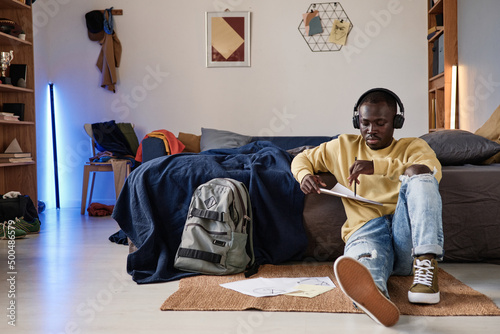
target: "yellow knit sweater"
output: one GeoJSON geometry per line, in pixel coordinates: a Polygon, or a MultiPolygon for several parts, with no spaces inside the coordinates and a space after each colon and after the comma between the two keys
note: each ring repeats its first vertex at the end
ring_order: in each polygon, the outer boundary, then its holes
{"type": "Polygon", "coordinates": [[[427,166],[432,170],[436,170],[435,177],[439,182],[441,178],[441,166],[434,152],[423,139],[415,138],[405,138],[393,141],[389,147],[379,150],[371,150],[360,135],[341,135],[336,139],[324,143],[317,147],[303,152],[296,156],[292,162],[291,169],[294,176],[299,184],[306,175],[321,172],[329,172],[336,176],[339,183],[349,188],[354,189],[354,182],[350,188],[348,183],[349,171],[350,166],[354,163],[356,156],[358,160],[372,160],[374,165],[374,175],[360,175],[358,178],[360,182],[357,187],[357,194],[365,198],[383,203],[384,205],[380,206],[342,198],[346,213],[347,219],[342,228],[342,237],[344,241],[365,223],[372,219],[394,213],[398,198],[400,186],[399,176],[403,174],[408,167],[415,164],[422,164],[427,166]]]}

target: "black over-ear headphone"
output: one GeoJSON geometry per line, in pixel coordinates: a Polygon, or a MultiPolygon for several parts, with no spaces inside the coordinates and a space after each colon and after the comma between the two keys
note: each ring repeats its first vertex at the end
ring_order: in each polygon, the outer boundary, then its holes
{"type": "Polygon", "coordinates": [[[375,88],[369,90],[360,96],[354,107],[353,116],[353,125],[355,129],[360,129],[359,116],[359,105],[366,96],[371,93],[376,92],[384,92],[389,94],[394,97],[399,107],[399,115],[397,112],[395,116],[394,115],[393,126],[395,129],[399,129],[403,126],[405,118],[404,117],[404,107],[399,97],[393,92],[387,89],[383,88],[375,88]]]}

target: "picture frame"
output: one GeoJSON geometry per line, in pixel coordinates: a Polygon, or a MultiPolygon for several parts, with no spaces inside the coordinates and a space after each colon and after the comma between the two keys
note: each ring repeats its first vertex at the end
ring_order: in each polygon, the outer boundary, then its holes
{"type": "Polygon", "coordinates": [[[223,12],[206,12],[205,18],[206,24],[206,67],[250,67],[250,12],[234,12],[227,11],[223,12]]]}

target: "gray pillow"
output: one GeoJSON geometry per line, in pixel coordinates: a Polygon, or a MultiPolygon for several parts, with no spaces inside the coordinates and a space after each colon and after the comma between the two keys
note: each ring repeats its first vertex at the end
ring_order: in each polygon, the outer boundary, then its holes
{"type": "Polygon", "coordinates": [[[479,164],[500,151],[500,144],[485,138],[464,130],[442,130],[430,133],[419,137],[424,139],[435,152],[438,159],[443,166],[452,165],[475,164],[479,164]]]}
{"type": "Polygon", "coordinates": [[[212,149],[231,148],[237,148],[247,144],[251,141],[252,137],[243,135],[228,131],[222,130],[212,129],[206,128],[202,128],[201,131],[200,147],[201,151],[204,151],[212,149]]]}

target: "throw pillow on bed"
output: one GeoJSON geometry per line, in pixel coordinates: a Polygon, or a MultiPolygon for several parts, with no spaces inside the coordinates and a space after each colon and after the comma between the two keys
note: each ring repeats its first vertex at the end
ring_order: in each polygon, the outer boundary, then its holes
{"type": "Polygon", "coordinates": [[[202,131],[200,143],[200,147],[201,151],[204,151],[212,149],[233,148],[237,148],[243,146],[251,142],[252,137],[243,135],[229,131],[206,128],[202,128],[201,131],[202,131]]]}
{"type": "Polygon", "coordinates": [[[185,146],[183,152],[199,153],[201,151],[200,146],[200,144],[201,136],[187,133],[179,132],[178,136],[178,140],[182,142],[185,146]]]}
{"type": "Polygon", "coordinates": [[[420,137],[425,140],[434,151],[438,159],[443,166],[452,165],[475,164],[480,164],[500,151],[500,144],[483,137],[464,130],[442,130],[426,134],[420,137]]]}

